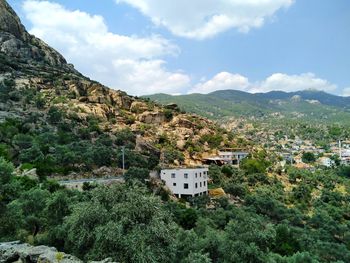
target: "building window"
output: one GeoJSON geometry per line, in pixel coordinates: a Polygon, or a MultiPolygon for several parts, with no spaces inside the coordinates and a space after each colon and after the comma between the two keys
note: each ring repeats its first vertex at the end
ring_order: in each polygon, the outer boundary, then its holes
{"type": "Polygon", "coordinates": [[[206,182],[204,180],[203,185],[206,186],[206,182]]]}
{"type": "Polygon", "coordinates": [[[171,178],[175,178],[175,173],[172,173],[171,176],[171,178]]]}
{"type": "Polygon", "coordinates": [[[200,182],[200,187],[202,187],[202,182],[200,182]]]}
{"type": "Polygon", "coordinates": [[[195,188],[198,188],[198,183],[195,183],[195,188]]]}
{"type": "Polygon", "coordinates": [[[185,183],[184,185],[184,189],[188,189],[189,187],[188,183],[185,183]]]}
{"type": "Polygon", "coordinates": [[[195,178],[197,178],[197,173],[195,173],[195,178]]]}
{"type": "Polygon", "coordinates": [[[186,179],[188,178],[188,174],[186,172],[184,175],[185,180],[186,179]]]}
{"type": "Polygon", "coordinates": [[[176,186],[176,183],[173,183],[173,186],[176,186]]]}
{"type": "Polygon", "coordinates": [[[200,171],[200,176],[201,178],[202,174],[200,171]]]}

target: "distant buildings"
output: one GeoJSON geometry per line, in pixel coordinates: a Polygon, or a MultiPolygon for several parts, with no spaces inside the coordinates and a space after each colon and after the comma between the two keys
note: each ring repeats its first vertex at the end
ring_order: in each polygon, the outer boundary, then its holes
{"type": "Polygon", "coordinates": [[[350,166],[350,157],[342,157],[341,160],[341,165],[350,166]]]}
{"type": "Polygon", "coordinates": [[[207,194],[208,192],[208,168],[192,168],[194,169],[186,168],[180,168],[178,169],[165,169],[161,170],[160,177],[165,183],[168,188],[178,197],[180,198],[184,196],[193,196],[191,197],[207,194]]]}
{"type": "Polygon", "coordinates": [[[331,167],[335,165],[335,164],[334,160],[333,160],[328,157],[322,157],[318,159],[317,162],[321,165],[327,167],[331,167]]]}
{"type": "Polygon", "coordinates": [[[240,151],[220,151],[219,154],[218,154],[221,159],[225,161],[225,163],[230,164],[239,165],[240,162],[250,154],[248,152],[240,151]]]}
{"type": "Polygon", "coordinates": [[[249,152],[244,151],[240,149],[226,149],[223,151],[219,151],[217,156],[210,157],[205,159],[204,161],[208,164],[214,163],[218,165],[230,164],[233,165],[239,165],[241,161],[249,155],[249,152]]]}

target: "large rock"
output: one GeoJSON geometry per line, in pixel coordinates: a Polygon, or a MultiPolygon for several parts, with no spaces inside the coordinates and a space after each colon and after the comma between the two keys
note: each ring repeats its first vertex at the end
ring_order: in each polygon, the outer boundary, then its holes
{"type": "MultiPolygon", "coordinates": [[[[0,244],[0,263],[20,263],[18,262],[28,263],[83,263],[83,261],[74,256],[62,252],[58,252],[56,248],[52,247],[42,246],[37,246],[35,247],[28,244],[23,244],[18,241],[1,243],[0,244]]],[[[92,261],[89,263],[113,263],[115,262],[112,258],[108,258],[101,261],[92,261]]]]}
{"type": "Polygon", "coordinates": [[[67,71],[73,72],[77,74],[78,72],[73,69],[72,65],[67,64],[67,63],[63,56],[56,51],[41,40],[29,34],[21,23],[19,18],[10,6],[5,0],[0,0],[0,51],[7,55],[9,57],[19,59],[27,64],[40,63],[44,62],[48,65],[58,67],[67,71]]]}
{"type": "Polygon", "coordinates": [[[164,113],[162,112],[150,112],[148,111],[143,113],[138,116],[138,120],[147,124],[160,124],[164,122],[165,122],[166,118],[164,113]]]}
{"type": "Polygon", "coordinates": [[[56,248],[44,246],[36,246],[36,247],[26,244],[22,244],[16,241],[14,242],[0,243],[0,263],[23,262],[30,263],[34,263],[38,262],[43,263],[58,263],[56,262],[65,263],[81,263],[84,262],[75,257],[71,255],[60,252],[58,252],[56,248]]]}
{"type": "Polygon", "coordinates": [[[9,33],[13,35],[17,38],[24,40],[28,40],[26,38],[25,29],[21,23],[18,17],[6,1],[2,0],[0,0],[0,31],[3,31],[9,33]]]}

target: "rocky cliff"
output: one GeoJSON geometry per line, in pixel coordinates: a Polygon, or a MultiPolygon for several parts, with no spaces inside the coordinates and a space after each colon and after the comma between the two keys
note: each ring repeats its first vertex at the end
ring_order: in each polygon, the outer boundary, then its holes
{"type": "Polygon", "coordinates": [[[62,111],[67,120],[83,125],[92,117],[98,120],[98,126],[105,133],[116,133],[122,129],[129,128],[139,137],[136,149],[147,147],[161,151],[166,148],[183,152],[185,158],[182,162],[187,165],[196,165],[201,164],[201,156],[216,149],[202,137],[221,134],[223,139],[221,141],[222,147],[227,141],[225,131],[219,130],[214,123],[204,118],[180,112],[176,105],[162,106],[151,101],[130,96],[124,92],[111,89],[89,79],[78,72],[56,51],[34,36],[30,35],[21,23],[19,18],[5,0],[0,0],[0,121],[8,117],[27,118],[34,116],[42,122],[48,123],[48,114],[53,107],[62,111]]]}
{"type": "Polygon", "coordinates": [[[0,0],[0,51],[11,60],[14,64],[18,64],[17,67],[28,70],[32,68],[43,66],[50,67],[52,71],[54,69],[77,74],[79,73],[74,70],[72,66],[67,64],[66,60],[56,51],[34,36],[29,34],[21,23],[17,15],[5,0],[0,0]]]}

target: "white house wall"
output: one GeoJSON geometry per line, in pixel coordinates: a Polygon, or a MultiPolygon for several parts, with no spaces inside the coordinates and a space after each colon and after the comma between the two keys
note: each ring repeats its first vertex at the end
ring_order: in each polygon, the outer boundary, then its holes
{"type": "Polygon", "coordinates": [[[199,168],[197,169],[166,169],[161,171],[161,179],[165,182],[167,186],[174,194],[179,195],[190,195],[192,196],[204,193],[207,193],[208,189],[208,168],[199,168]],[[188,184],[188,189],[184,189],[184,184],[188,184]],[[172,178],[172,174],[175,174],[175,178],[172,178]],[[185,178],[185,174],[187,174],[189,178],[185,178]],[[197,188],[195,187],[197,183],[197,188]]]}

